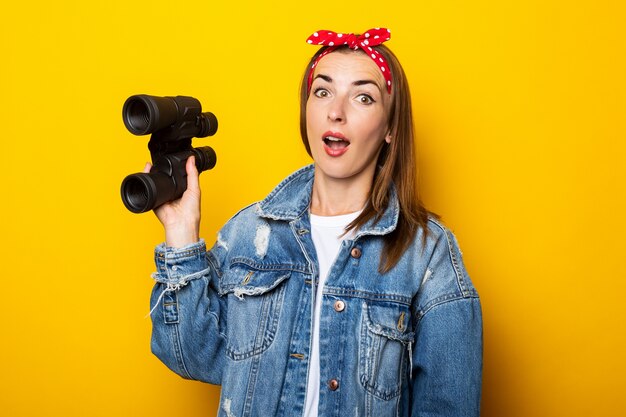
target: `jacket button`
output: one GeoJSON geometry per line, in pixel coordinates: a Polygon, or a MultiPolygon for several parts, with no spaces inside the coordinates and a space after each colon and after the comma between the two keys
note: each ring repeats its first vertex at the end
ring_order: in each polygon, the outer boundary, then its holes
{"type": "Polygon", "coordinates": [[[339,386],[339,382],[335,379],[331,379],[328,383],[328,386],[330,390],[335,391],[337,390],[339,386]]]}
{"type": "Polygon", "coordinates": [[[334,308],[336,312],[342,312],[345,308],[345,302],[341,300],[337,300],[334,304],[334,308]]]}
{"type": "Polygon", "coordinates": [[[351,251],[351,255],[352,257],[357,259],[361,257],[362,252],[361,251],[358,247],[354,247],[351,251]]]}

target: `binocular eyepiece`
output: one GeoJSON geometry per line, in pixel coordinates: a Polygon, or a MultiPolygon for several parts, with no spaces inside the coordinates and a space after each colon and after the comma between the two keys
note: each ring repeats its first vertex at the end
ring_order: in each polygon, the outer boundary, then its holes
{"type": "Polygon", "coordinates": [[[187,176],[185,167],[187,159],[193,155],[199,173],[214,168],[217,159],[214,150],[209,147],[192,148],[190,140],[194,137],[204,137],[213,135],[217,130],[218,124],[216,116],[208,111],[203,113],[200,102],[196,98],[186,96],[162,97],[143,95],[135,95],[128,98],[124,104],[122,112],[124,124],[129,131],[136,135],[152,134],[148,145],[152,159],[152,168],[149,173],[139,173],[128,175],[123,181],[121,187],[122,200],[128,210],[134,213],[140,213],[152,210],[166,202],[175,200],[181,197],[187,187],[187,176]]]}

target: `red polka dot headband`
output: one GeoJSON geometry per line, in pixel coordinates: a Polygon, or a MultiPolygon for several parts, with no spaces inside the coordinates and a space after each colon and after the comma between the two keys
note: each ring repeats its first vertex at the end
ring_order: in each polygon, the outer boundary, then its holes
{"type": "Polygon", "coordinates": [[[390,39],[390,30],[385,28],[375,28],[367,31],[360,35],[356,35],[352,33],[346,34],[323,30],[317,31],[306,39],[309,44],[329,46],[318,56],[312,64],[308,79],[307,90],[309,94],[313,78],[314,69],[322,57],[342,46],[346,45],[352,49],[356,50],[360,48],[375,62],[380,69],[386,82],[388,92],[391,93],[391,73],[387,62],[383,55],[371,47],[379,45],[390,39]]]}

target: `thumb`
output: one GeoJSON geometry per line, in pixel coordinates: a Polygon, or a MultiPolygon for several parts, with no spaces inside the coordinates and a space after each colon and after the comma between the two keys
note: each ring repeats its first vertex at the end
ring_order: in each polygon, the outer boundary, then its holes
{"type": "Polygon", "coordinates": [[[187,183],[187,189],[192,191],[199,192],[199,174],[195,162],[195,158],[193,155],[188,158],[186,163],[187,183]]]}

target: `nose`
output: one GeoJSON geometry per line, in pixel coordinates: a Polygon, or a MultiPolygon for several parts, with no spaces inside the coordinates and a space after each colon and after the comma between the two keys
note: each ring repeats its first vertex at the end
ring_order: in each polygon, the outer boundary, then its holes
{"type": "Polygon", "coordinates": [[[337,123],[345,122],[346,118],[345,100],[341,97],[337,97],[329,104],[328,111],[328,119],[333,122],[339,122],[337,123]]]}

